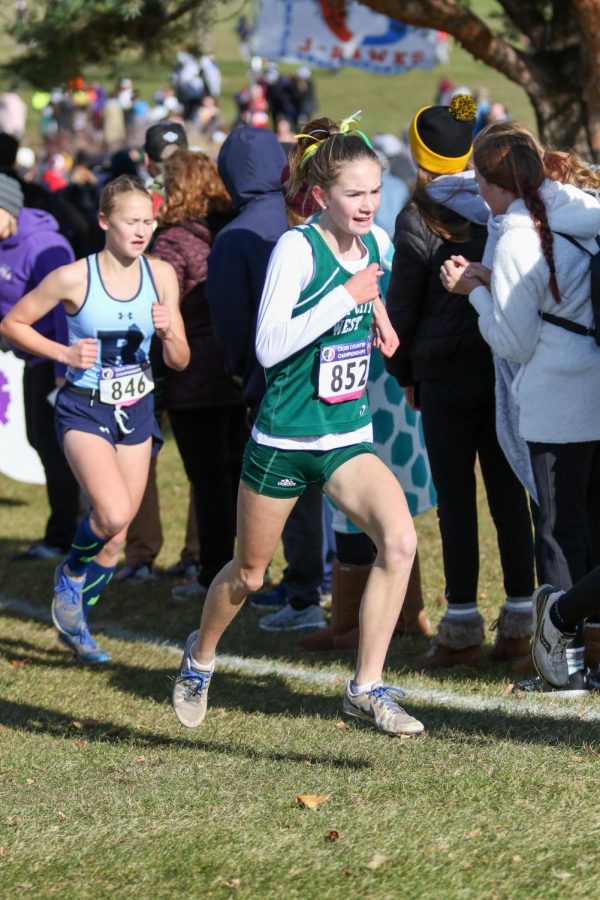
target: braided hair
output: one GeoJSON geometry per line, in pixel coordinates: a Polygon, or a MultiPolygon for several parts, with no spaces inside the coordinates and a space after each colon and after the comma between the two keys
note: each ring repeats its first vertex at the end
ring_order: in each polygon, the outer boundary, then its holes
{"type": "Polygon", "coordinates": [[[549,225],[546,208],[540,193],[540,189],[546,177],[543,159],[543,150],[532,134],[523,125],[503,122],[491,124],[478,134],[474,142],[473,160],[476,168],[485,180],[515,194],[523,200],[540,239],[542,253],[550,271],[549,287],[555,303],[561,303],[561,298],[556,278],[553,246],[553,236],[549,225]]]}

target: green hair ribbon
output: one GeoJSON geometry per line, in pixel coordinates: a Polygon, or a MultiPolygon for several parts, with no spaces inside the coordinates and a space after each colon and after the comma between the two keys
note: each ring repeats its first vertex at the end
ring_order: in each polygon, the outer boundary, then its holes
{"type": "Polygon", "coordinates": [[[360,122],[361,110],[358,110],[351,115],[343,119],[338,124],[339,132],[327,133],[325,138],[320,139],[312,136],[313,133],[309,134],[299,134],[295,135],[296,139],[310,137],[312,142],[307,146],[302,155],[299,168],[303,168],[311,157],[315,155],[320,146],[324,143],[331,137],[338,133],[345,136],[350,135],[358,135],[370,149],[373,149],[372,143],[366,134],[358,127],[360,122]]]}

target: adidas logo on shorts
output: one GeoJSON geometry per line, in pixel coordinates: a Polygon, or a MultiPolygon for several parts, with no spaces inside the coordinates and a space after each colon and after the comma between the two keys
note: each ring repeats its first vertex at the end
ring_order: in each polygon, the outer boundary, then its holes
{"type": "Polygon", "coordinates": [[[287,487],[293,487],[297,486],[297,484],[293,479],[289,478],[284,478],[277,482],[278,486],[287,487]]]}

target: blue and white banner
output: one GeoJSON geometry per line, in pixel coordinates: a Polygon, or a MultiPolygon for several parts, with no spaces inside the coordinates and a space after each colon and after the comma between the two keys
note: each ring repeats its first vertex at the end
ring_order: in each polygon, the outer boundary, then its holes
{"type": "Polygon", "coordinates": [[[355,0],[261,0],[259,17],[255,32],[255,52],[263,57],[302,63],[324,68],[355,67],[382,74],[397,74],[415,67],[430,68],[447,59],[447,37],[431,30],[411,27],[373,11],[355,0]]]}

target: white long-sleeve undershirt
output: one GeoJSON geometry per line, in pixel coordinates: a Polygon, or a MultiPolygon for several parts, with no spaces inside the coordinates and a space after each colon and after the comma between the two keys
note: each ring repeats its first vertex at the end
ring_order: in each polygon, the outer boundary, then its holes
{"type": "MultiPolygon", "coordinates": [[[[292,314],[301,293],[314,277],[314,260],[311,245],[299,230],[290,230],[279,239],[270,259],[258,314],[256,344],[257,359],[266,368],[273,366],[305,347],[325,333],[355,307],[355,302],[343,284],[324,295],[312,309],[293,318],[292,314]]],[[[252,436],[257,443],[282,449],[298,449],[327,450],[362,442],[372,442],[372,425],[370,424],[347,434],[287,437],[266,435],[254,426],[252,436]]],[[[353,274],[366,268],[369,263],[369,256],[366,247],[363,256],[356,260],[338,260],[340,267],[353,274]]],[[[371,229],[377,242],[382,263],[392,243],[386,232],[375,224],[371,229]]]]}
{"type": "MultiPolygon", "coordinates": [[[[256,340],[256,356],[261,365],[270,368],[307,346],[330,329],[357,305],[343,285],[337,286],[327,294],[311,309],[292,318],[292,314],[301,293],[310,282],[314,273],[314,263],[311,245],[299,230],[290,230],[279,239],[270,259],[258,314],[256,340]]],[[[340,267],[353,274],[366,268],[370,259],[365,247],[364,255],[358,260],[338,260],[340,267]]],[[[382,261],[388,251],[391,242],[384,230],[374,225],[372,230],[377,242],[382,261]]]]}

